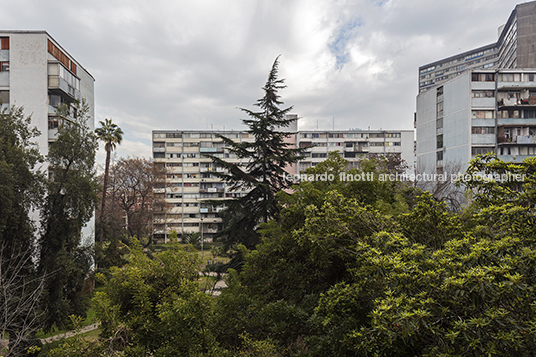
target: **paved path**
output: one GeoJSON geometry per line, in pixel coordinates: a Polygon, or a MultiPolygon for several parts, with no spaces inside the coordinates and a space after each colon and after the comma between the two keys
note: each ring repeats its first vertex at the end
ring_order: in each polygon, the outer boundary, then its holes
{"type": "Polygon", "coordinates": [[[42,339],[40,339],[43,344],[49,343],[55,341],[65,338],[68,338],[73,336],[77,334],[78,333],[84,333],[95,330],[99,327],[99,323],[95,323],[82,328],[79,332],[75,331],[69,331],[62,334],[57,335],[50,337],[42,339]]]}

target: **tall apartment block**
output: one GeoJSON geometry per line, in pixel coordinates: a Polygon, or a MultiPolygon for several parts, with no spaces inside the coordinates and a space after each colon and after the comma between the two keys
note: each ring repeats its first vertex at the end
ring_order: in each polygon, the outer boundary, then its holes
{"type": "MultiPolygon", "coordinates": [[[[55,141],[60,120],[56,115],[56,108],[61,104],[69,104],[76,100],[84,99],[89,106],[91,118],[94,117],[94,78],[57,42],[46,31],[8,31],[0,30],[0,99],[4,108],[8,108],[12,105],[24,107],[24,115],[31,115],[32,121],[31,125],[36,127],[42,134],[36,139],[41,155],[48,155],[49,142],[55,141]]],[[[94,123],[92,118],[88,125],[93,129],[94,123]]],[[[83,233],[89,235],[91,228],[88,227],[88,231],[83,233]]]]}
{"type": "MultiPolygon", "coordinates": [[[[244,196],[248,191],[232,191],[213,172],[222,172],[223,168],[214,165],[211,159],[204,157],[203,153],[209,153],[230,162],[238,163],[239,161],[225,146],[217,133],[238,142],[255,140],[248,133],[240,131],[187,131],[153,130],[153,157],[155,162],[164,164],[167,169],[165,187],[156,189],[155,193],[165,198],[168,208],[163,212],[154,212],[154,239],[158,242],[164,242],[168,234],[175,230],[179,235],[189,232],[201,232],[204,240],[211,240],[217,231],[222,229],[222,221],[218,213],[222,206],[207,204],[204,200],[222,200],[244,196]]],[[[387,130],[311,131],[295,131],[296,127],[289,130],[295,133],[288,138],[287,142],[298,147],[309,148],[306,157],[296,165],[288,168],[288,174],[296,174],[324,160],[330,151],[338,151],[343,157],[352,162],[372,154],[384,155],[389,153],[400,155],[412,168],[414,135],[412,130],[397,131],[387,130]]]]}
{"type": "MultiPolygon", "coordinates": [[[[32,123],[41,133],[38,142],[41,154],[46,155],[48,151],[48,143],[55,140],[59,121],[55,115],[56,109],[60,104],[69,104],[76,100],[85,99],[89,106],[91,118],[94,118],[94,78],[58,43],[46,31],[8,31],[0,30],[0,95],[3,106],[15,105],[24,107],[25,115],[32,115],[32,123]]],[[[95,124],[92,119],[89,124],[92,130],[95,124]]]]}
{"type": "Polygon", "coordinates": [[[416,150],[417,170],[421,172],[434,173],[442,173],[451,170],[464,169],[467,163],[473,156],[489,152],[495,153],[503,160],[517,162],[521,161],[526,157],[535,155],[536,111],[536,1],[516,5],[505,25],[499,27],[499,37],[496,43],[485,46],[423,66],[419,68],[419,91],[415,121],[416,133],[416,150]]]}
{"type": "Polygon", "coordinates": [[[413,149],[414,143],[414,130],[349,130],[347,131],[301,131],[297,133],[297,139],[296,146],[303,148],[308,148],[305,158],[298,163],[299,171],[302,172],[311,167],[324,160],[330,151],[338,151],[340,155],[351,163],[370,155],[380,155],[392,154],[399,155],[401,159],[405,160],[411,173],[413,169],[414,155],[413,149]]]}

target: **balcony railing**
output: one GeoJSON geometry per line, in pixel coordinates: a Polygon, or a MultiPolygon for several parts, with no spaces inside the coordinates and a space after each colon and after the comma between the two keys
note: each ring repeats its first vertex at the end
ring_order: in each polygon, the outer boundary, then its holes
{"type": "Polygon", "coordinates": [[[503,144],[503,143],[507,144],[511,143],[512,144],[536,144],[536,136],[528,135],[530,136],[522,136],[520,135],[512,137],[508,137],[504,135],[499,135],[497,139],[498,143],[503,144]]]}

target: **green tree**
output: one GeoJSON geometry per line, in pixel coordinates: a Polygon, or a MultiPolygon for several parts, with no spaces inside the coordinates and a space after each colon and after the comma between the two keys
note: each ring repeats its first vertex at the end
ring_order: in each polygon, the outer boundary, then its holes
{"type": "Polygon", "coordinates": [[[110,120],[106,118],[104,122],[100,121],[99,123],[101,126],[94,130],[99,140],[103,141],[105,145],[106,156],[104,177],[103,184],[101,207],[99,222],[99,244],[102,245],[104,236],[104,218],[106,201],[106,197],[108,186],[108,181],[110,161],[111,151],[115,149],[122,141],[123,130],[110,120]]]}
{"type": "Polygon", "coordinates": [[[94,300],[98,316],[101,320],[103,329],[103,337],[108,338],[111,349],[124,352],[127,356],[190,356],[209,352],[215,345],[207,323],[212,312],[213,298],[200,291],[197,281],[199,277],[198,272],[200,262],[195,254],[190,254],[180,249],[177,243],[171,243],[170,249],[154,254],[153,260],[145,255],[138,241],[134,240],[130,248],[129,262],[122,268],[111,268],[112,276],[105,284],[105,291],[97,294],[94,300]],[[128,345],[122,342],[128,341],[128,345]]]}
{"type": "Polygon", "coordinates": [[[43,306],[46,311],[45,326],[50,329],[55,325],[62,328],[67,324],[69,315],[85,315],[87,300],[84,296],[84,283],[92,263],[92,248],[82,246],[81,235],[82,228],[88,223],[93,215],[97,197],[97,185],[94,168],[97,143],[95,135],[87,126],[89,118],[87,105],[76,103],[78,115],[75,119],[69,118],[64,108],[58,113],[63,120],[58,130],[57,140],[50,144],[48,157],[49,171],[46,199],[41,214],[42,235],[40,239],[40,252],[39,267],[41,272],[46,272],[54,275],[48,280],[44,295],[43,306]]]}
{"type": "Polygon", "coordinates": [[[285,169],[299,160],[304,149],[291,148],[291,144],[284,141],[292,134],[281,131],[290,126],[297,119],[286,116],[293,107],[281,108],[283,104],[278,93],[279,90],[285,88],[284,80],[278,78],[278,57],[273,64],[266,83],[263,88],[264,96],[258,100],[255,105],[259,107],[259,111],[240,108],[251,118],[242,120],[248,128],[247,132],[255,139],[251,142],[237,142],[229,138],[221,136],[228,148],[242,163],[238,164],[230,163],[218,157],[207,155],[218,165],[226,169],[226,173],[218,174],[224,181],[231,185],[232,189],[245,189],[250,190],[246,195],[226,202],[228,213],[234,218],[227,221],[226,229],[220,234],[227,238],[227,243],[239,242],[249,247],[255,246],[258,242],[257,225],[276,217],[278,212],[276,193],[290,186],[285,177],[286,173],[285,169]]]}
{"type": "MultiPolygon", "coordinates": [[[[408,201],[400,193],[408,189],[405,184],[395,184],[379,181],[340,181],[341,173],[359,175],[369,173],[377,176],[385,168],[383,159],[365,160],[359,169],[348,169],[348,162],[332,151],[326,160],[306,172],[311,175],[328,173],[334,176],[332,181],[304,181],[292,187],[292,193],[280,192],[278,198],[282,208],[278,220],[262,224],[259,232],[264,240],[251,252],[241,249],[245,262],[239,273],[232,271],[227,280],[228,285],[216,302],[215,333],[222,346],[228,349],[239,348],[243,343],[239,335],[246,333],[259,341],[270,340],[282,355],[295,355],[311,349],[314,344],[313,338],[322,331],[321,324],[313,319],[322,294],[335,285],[351,278],[351,269],[355,256],[350,248],[353,241],[380,231],[398,229],[395,220],[380,211],[406,213],[412,204],[414,194],[408,194],[408,201]],[[335,216],[329,216],[322,213],[326,207],[337,207],[341,210],[335,216]],[[332,237],[330,223],[343,230],[332,237]]],[[[363,299],[363,304],[355,308],[360,312],[360,318],[366,317],[367,306],[371,306],[371,302],[363,299]]]]}
{"type": "Polygon", "coordinates": [[[43,282],[36,273],[35,265],[32,260],[35,256],[35,227],[29,215],[31,211],[39,208],[42,202],[44,192],[43,175],[39,168],[44,159],[39,153],[38,145],[33,140],[40,135],[37,129],[31,127],[31,117],[24,118],[23,108],[12,106],[10,110],[4,109],[0,112],[0,287],[0,336],[9,335],[9,349],[14,356],[25,346],[24,340],[38,328],[40,310],[38,304],[42,292],[43,282]]]}

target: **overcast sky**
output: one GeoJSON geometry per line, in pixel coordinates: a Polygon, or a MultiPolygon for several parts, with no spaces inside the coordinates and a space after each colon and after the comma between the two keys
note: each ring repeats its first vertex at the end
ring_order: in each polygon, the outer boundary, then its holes
{"type": "MultiPolygon", "coordinates": [[[[263,94],[261,89],[275,58],[280,55],[280,78],[284,78],[288,87],[280,93],[286,106],[294,106],[293,112],[300,115],[299,129],[340,129],[359,128],[412,129],[419,66],[497,41],[497,28],[505,23],[518,0],[357,0],[351,1],[307,0],[242,0],[187,1],[157,0],[100,0],[84,1],[62,0],[2,0],[2,29],[45,30],[54,38],[95,77],[96,122],[109,117],[125,131],[124,140],[117,155],[151,157],[151,131],[155,129],[244,129],[241,122],[244,116],[238,107],[253,109],[252,105],[263,94]]],[[[104,155],[102,146],[97,158],[102,162],[104,155]]]]}

